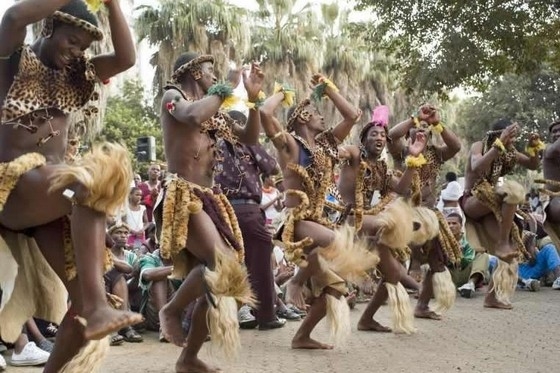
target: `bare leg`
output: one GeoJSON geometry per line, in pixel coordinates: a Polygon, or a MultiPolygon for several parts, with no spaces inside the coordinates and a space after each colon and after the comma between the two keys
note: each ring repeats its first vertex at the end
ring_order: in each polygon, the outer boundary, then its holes
{"type": "Polygon", "coordinates": [[[37,228],[34,233],[34,237],[44,257],[64,283],[68,291],[72,306],[66,314],[58,329],[53,351],[52,351],[44,369],[45,373],[55,373],[60,371],[65,364],[73,358],[86,343],[84,336],[84,327],[76,320],[75,316],[80,313],[82,306],[82,299],[78,282],[76,278],[69,282],[66,280],[62,232],[63,227],[61,219],[54,222],[37,228]]]}
{"type": "Polygon", "coordinates": [[[286,297],[285,295],[286,303],[292,304],[298,308],[304,310],[306,309],[305,299],[303,293],[303,289],[306,283],[312,276],[320,271],[319,256],[317,249],[315,249],[308,254],[307,259],[308,263],[306,267],[300,267],[297,273],[289,281],[286,285],[286,297]]]}
{"type": "Polygon", "coordinates": [[[384,281],[382,281],[379,286],[373,297],[364,311],[359,321],[357,326],[358,330],[364,331],[387,332],[392,332],[391,328],[382,325],[373,318],[378,309],[387,301],[388,295],[387,289],[384,285],[384,281]]]}
{"type": "Polygon", "coordinates": [[[494,251],[494,255],[506,262],[509,263],[517,256],[516,250],[511,246],[510,239],[510,234],[517,205],[508,204],[504,203],[502,206],[502,223],[498,224],[492,214],[491,210],[474,196],[471,196],[466,199],[463,206],[465,215],[475,220],[479,221],[484,218],[483,222],[489,232],[499,232],[499,241],[497,246],[494,251]]]}
{"type": "Polygon", "coordinates": [[[488,287],[489,291],[488,291],[484,301],[484,307],[489,308],[505,309],[508,310],[513,309],[513,306],[510,304],[504,303],[497,300],[495,291],[493,289],[493,280],[492,277],[488,285],[488,287]]]}
{"type": "MultiPolygon", "coordinates": [[[[162,336],[168,341],[180,347],[186,347],[186,337],[182,327],[181,317],[186,307],[200,297],[204,296],[204,282],[203,275],[205,268],[203,265],[198,265],[191,271],[171,300],[160,309],[159,316],[162,336]]],[[[192,330],[194,320],[191,323],[192,330]]],[[[206,338],[206,334],[203,339],[206,338]]],[[[205,320],[203,323],[206,324],[205,320]]]]}
{"type": "Polygon", "coordinates": [[[326,297],[324,293],[317,298],[315,298],[311,306],[307,315],[300,326],[292,341],[291,347],[294,349],[332,349],[333,346],[321,343],[312,339],[310,335],[313,330],[320,320],[324,318],[326,314],[326,297]]]}
{"type": "Polygon", "coordinates": [[[515,213],[517,209],[517,205],[503,203],[502,208],[502,221],[499,225],[499,241],[494,251],[494,255],[505,262],[510,263],[517,255],[515,248],[511,244],[510,239],[510,235],[514,219],[515,213]]]}
{"type": "Polygon", "coordinates": [[[176,372],[185,373],[209,373],[220,372],[220,370],[209,366],[198,358],[198,354],[208,334],[208,329],[206,321],[206,316],[208,309],[208,305],[206,299],[200,297],[196,302],[195,308],[192,317],[191,327],[187,338],[186,345],[183,349],[179,358],[176,363],[176,372]]]}
{"type": "MultiPolygon", "coordinates": [[[[298,308],[303,310],[306,308],[305,301],[303,294],[303,288],[306,283],[318,269],[318,259],[316,251],[314,249],[308,253],[308,261],[309,263],[307,267],[300,267],[297,273],[286,285],[286,294],[285,299],[287,304],[292,304],[298,308]]],[[[296,224],[294,236],[298,240],[308,237],[312,238],[315,247],[327,247],[334,239],[334,235],[333,231],[317,223],[309,221],[301,221],[296,224]]]]}
{"type": "MultiPolygon", "coordinates": [[[[163,337],[170,342],[180,347],[184,347],[186,343],[185,337],[182,327],[182,316],[185,309],[188,305],[205,294],[205,285],[203,276],[205,269],[205,265],[198,265],[193,268],[187,276],[171,300],[159,311],[159,318],[163,337]]],[[[215,265],[215,250],[220,250],[224,253],[234,255],[231,251],[225,244],[211,219],[204,211],[190,216],[188,230],[187,250],[194,255],[193,261],[197,259],[201,262],[205,263],[209,269],[213,269],[215,265]]],[[[202,344],[206,337],[206,333],[198,343],[202,344]]]]}
{"type": "Polygon", "coordinates": [[[402,266],[392,254],[389,248],[380,245],[378,250],[380,259],[378,267],[384,278],[383,282],[380,283],[375,294],[364,311],[358,323],[358,330],[384,332],[390,332],[391,329],[380,324],[374,320],[374,316],[377,311],[386,301],[388,297],[387,287],[383,285],[385,281],[396,285],[401,277],[402,266]]]}
{"type": "Polygon", "coordinates": [[[441,320],[441,316],[433,311],[430,310],[429,306],[429,302],[433,296],[433,285],[432,281],[433,273],[431,268],[426,275],[423,284],[421,293],[419,295],[418,301],[414,312],[414,316],[418,318],[423,318],[435,320],[441,320]]]}
{"type": "Polygon", "coordinates": [[[39,343],[46,339],[41,333],[35,322],[36,321],[32,318],[26,322],[25,326],[27,331],[28,337],[28,338],[37,343],[39,343]]]}
{"type": "Polygon", "coordinates": [[[105,215],[86,207],[77,205],[73,209],[71,217],[72,236],[78,273],[80,273],[79,281],[82,294],[87,294],[87,302],[83,303],[82,316],[86,319],[85,339],[99,339],[122,328],[142,321],[142,315],[128,311],[121,311],[111,308],[107,302],[104,287],[102,282],[103,274],[102,264],[104,260],[105,234],[105,215]]]}

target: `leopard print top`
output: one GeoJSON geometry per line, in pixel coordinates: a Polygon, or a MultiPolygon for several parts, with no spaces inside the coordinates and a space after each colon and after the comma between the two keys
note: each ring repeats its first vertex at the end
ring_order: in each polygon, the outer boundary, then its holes
{"type": "Polygon", "coordinates": [[[371,201],[374,193],[377,189],[382,197],[388,194],[390,190],[390,182],[392,178],[392,174],[388,169],[387,163],[383,159],[379,159],[374,162],[368,162],[366,153],[364,148],[361,146],[360,153],[360,169],[363,169],[363,180],[359,180],[357,181],[363,183],[363,193],[364,201],[371,201]]]}
{"type": "MultiPolygon", "coordinates": [[[[225,113],[218,112],[209,119],[201,124],[201,133],[207,133],[212,136],[222,139],[232,144],[237,144],[239,141],[238,137],[234,134],[232,128],[238,122],[225,113]]],[[[195,100],[189,96],[182,90],[180,86],[174,83],[170,82],[163,88],[167,90],[172,89],[178,91],[185,100],[189,102],[194,102],[195,100]]]]}
{"type": "Polygon", "coordinates": [[[11,58],[19,57],[18,71],[2,105],[0,124],[19,124],[30,114],[50,109],[59,110],[66,115],[82,109],[86,115],[98,112],[96,107],[85,107],[89,100],[97,100],[99,96],[95,91],[97,79],[94,65],[85,57],[79,58],[76,62],[64,69],[58,70],[47,67],[39,59],[29,45],[21,47],[11,58]]]}
{"type": "Polygon", "coordinates": [[[437,153],[436,147],[432,146],[428,146],[423,153],[427,163],[421,167],[418,171],[419,176],[420,180],[420,184],[421,188],[432,183],[437,180],[443,162],[441,158],[437,153]]]}

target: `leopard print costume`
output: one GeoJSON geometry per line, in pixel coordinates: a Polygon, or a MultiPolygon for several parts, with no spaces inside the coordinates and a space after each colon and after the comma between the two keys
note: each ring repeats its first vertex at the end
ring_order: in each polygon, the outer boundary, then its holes
{"type": "MultiPolygon", "coordinates": [[[[90,101],[98,100],[99,94],[95,91],[97,78],[94,65],[84,55],[67,68],[59,70],[52,69],[44,65],[29,45],[22,47],[10,57],[10,61],[18,66],[17,73],[2,105],[0,123],[6,125],[12,125],[16,128],[21,126],[33,134],[39,129],[33,120],[40,118],[44,120],[44,123],[50,123],[52,117],[49,113],[49,109],[59,111],[66,115],[77,112],[81,110],[86,117],[91,117],[99,111],[95,105],[86,105],[90,101]]],[[[58,135],[59,131],[52,131],[50,135],[40,140],[38,147],[52,137],[58,135]]]]}

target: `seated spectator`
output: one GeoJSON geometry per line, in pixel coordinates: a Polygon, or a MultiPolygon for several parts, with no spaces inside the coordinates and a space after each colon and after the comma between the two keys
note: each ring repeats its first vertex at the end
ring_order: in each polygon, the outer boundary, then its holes
{"type": "Polygon", "coordinates": [[[540,239],[539,235],[536,245],[531,245],[528,250],[532,257],[529,261],[520,264],[518,270],[519,280],[524,288],[533,291],[538,291],[540,288],[540,279],[552,272],[555,279],[552,285],[553,289],[560,290],[560,257],[554,244],[548,236],[544,236],[540,239]]]}
{"type": "MultiPolygon", "coordinates": [[[[140,310],[146,321],[146,327],[148,330],[161,332],[159,318],[159,312],[164,305],[170,300],[181,284],[181,280],[172,280],[167,277],[172,274],[173,266],[171,260],[161,258],[159,249],[152,253],[148,253],[141,257],[139,261],[140,280],[139,283],[142,290],[142,303],[140,310]]],[[[165,339],[160,335],[160,341],[165,343],[165,339]]]]}
{"type": "Polygon", "coordinates": [[[476,288],[481,287],[485,280],[489,280],[489,255],[485,253],[478,253],[471,247],[466,239],[462,229],[463,223],[463,219],[461,215],[455,212],[451,212],[446,218],[448,224],[451,231],[462,248],[462,257],[459,268],[449,268],[454,284],[456,285],[461,296],[465,298],[470,298],[475,294],[476,288]]]}
{"type": "MultiPolygon", "coordinates": [[[[120,309],[130,309],[129,294],[127,279],[132,280],[134,277],[135,267],[137,271],[137,256],[132,251],[128,250],[127,241],[129,233],[129,229],[127,225],[123,223],[113,225],[108,232],[113,243],[111,249],[114,265],[114,267],[105,274],[104,277],[106,292],[117,296],[121,300],[120,309]]],[[[131,326],[121,329],[118,333],[128,342],[142,342],[143,338],[131,326]]],[[[111,344],[116,345],[122,343],[122,339],[114,335],[111,338],[111,344]]]]}
{"type": "Polygon", "coordinates": [[[146,255],[146,254],[155,252],[159,248],[159,244],[157,243],[156,234],[156,225],[153,223],[149,223],[149,224],[145,231],[146,240],[142,244],[136,253],[140,256],[146,255]]]}
{"type": "MultiPolygon", "coordinates": [[[[14,342],[12,355],[8,365],[17,367],[24,366],[37,366],[44,365],[50,357],[50,353],[45,351],[40,348],[33,342],[29,341],[27,334],[23,331],[15,342],[14,342]]],[[[3,370],[6,366],[6,362],[0,354],[0,370],[3,370]]]]}

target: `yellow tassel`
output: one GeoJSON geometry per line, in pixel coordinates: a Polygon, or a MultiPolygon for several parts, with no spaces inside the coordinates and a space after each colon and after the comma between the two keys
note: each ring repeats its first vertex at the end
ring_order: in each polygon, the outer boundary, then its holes
{"type": "Polygon", "coordinates": [[[416,332],[416,328],[414,326],[414,318],[409,296],[401,283],[393,284],[386,282],[385,283],[388,293],[388,301],[392,316],[392,325],[394,333],[398,333],[411,334],[416,332]]]}
{"type": "Polygon", "coordinates": [[[90,12],[95,13],[99,11],[103,5],[104,3],[104,1],[100,0],[85,0],[85,1],[90,12]]]}
{"type": "Polygon", "coordinates": [[[546,146],[543,141],[539,140],[535,146],[529,146],[526,148],[526,152],[529,156],[534,157],[538,154],[539,151],[544,150],[546,146]]]}
{"type": "Polygon", "coordinates": [[[338,92],[339,92],[339,90],[338,88],[330,79],[326,78],[322,78],[321,77],[320,82],[324,84],[328,87],[332,89],[333,91],[338,92]]]}
{"type": "Polygon", "coordinates": [[[502,141],[498,138],[497,137],[492,146],[499,150],[500,152],[505,153],[506,151],[506,149],[502,141]]]}
{"type": "Polygon", "coordinates": [[[287,88],[286,88],[282,85],[276,82],[275,82],[274,86],[274,90],[273,93],[275,94],[281,92],[284,94],[284,98],[282,102],[282,106],[285,108],[288,108],[294,105],[295,99],[295,90],[287,88]]]}
{"type": "Polygon", "coordinates": [[[415,157],[410,155],[406,157],[405,162],[407,168],[419,168],[426,164],[427,162],[423,154],[419,154],[419,155],[415,157]]]}
{"type": "Polygon", "coordinates": [[[227,111],[231,109],[236,105],[239,103],[239,98],[234,95],[229,95],[231,96],[226,97],[222,103],[221,108],[222,109],[227,111]]]}
{"type": "Polygon", "coordinates": [[[444,128],[443,124],[441,122],[436,125],[432,127],[432,131],[438,134],[441,134],[443,132],[444,128]]]}
{"type": "Polygon", "coordinates": [[[332,295],[326,294],[327,309],[326,316],[326,321],[329,327],[331,338],[337,346],[344,343],[350,335],[351,331],[350,318],[350,309],[345,297],[343,295],[338,299],[332,295]]]}
{"type": "Polygon", "coordinates": [[[450,272],[446,269],[442,272],[437,272],[433,273],[432,281],[433,287],[434,296],[436,303],[434,311],[438,313],[449,310],[455,302],[456,295],[456,291],[450,272]]]}

